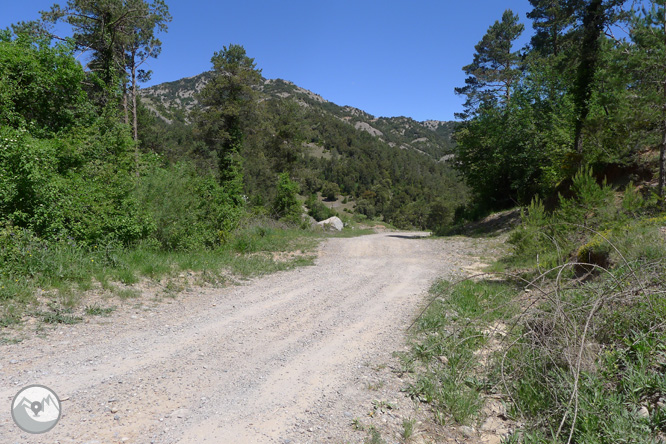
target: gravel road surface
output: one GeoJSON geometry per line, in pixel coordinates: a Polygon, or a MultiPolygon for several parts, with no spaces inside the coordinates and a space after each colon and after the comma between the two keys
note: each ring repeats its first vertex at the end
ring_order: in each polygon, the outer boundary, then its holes
{"type": "Polygon", "coordinates": [[[152,303],[148,297],[126,303],[108,318],[93,317],[86,323],[47,329],[18,343],[0,346],[0,443],[291,443],[363,442],[365,435],[351,428],[351,419],[367,415],[370,402],[379,395],[371,388],[372,370],[391,360],[392,351],[405,349],[405,331],[426,299],[429,286],[439,277],[451,278],[476,261],[476,241],[464,238],[421,239],[426,233],[386,232],[362,237],[328,239],[318,249],[315,265],[254,279],[236,287],[191,289],[172,300],[152,303]],[[30,384],[46,384],[62,398],[62,418],[54,429],[43,435],[29,435],[14,425],[10,412],[10,402],[19,389],[30,384]]]}

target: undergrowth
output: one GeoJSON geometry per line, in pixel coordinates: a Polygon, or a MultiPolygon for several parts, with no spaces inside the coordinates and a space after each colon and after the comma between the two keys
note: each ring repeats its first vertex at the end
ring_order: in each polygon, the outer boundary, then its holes
{"type": "Polygon", "coordinates": [[[437,422],[443,425],[451,420],[463,424],[471,424],[483,405],[482,393],[486,391],[489,383],[484,363],[486,356],[479,352],[492,341],[496,332],[502,330],[497,323],[500,319],[510,318],[517,310],[512,300],[517,290],[512,283],[504,281],[477,282],[468,280],[454,284],[442,280],[431,288],[432,302],[415,323],[415,334],[410,354],[401,356],[406,369],[417,374],[414,381],[406,387],[405,392],[414,399],[431,405],[437,422]]]}
{"type": "Polygon", "coordinates": [[[433,301],[417,320],[411,353],[403,356],[406,370],[415,372],[413,382],[405,389],[412,397],[430,405],[436,421],[478,425],[484,420],[481,410],[487,396],[500,397],[508,408],[505,442],[544,443],[657,443],[666,440],[666,297],[663,277],[666,272],[666,216],[654,212],[654,204],[630,185],[621,196],[604,184],[596,184],[589,171],[581,171],[575,178],[571,198],[560,197],[559,208],[549,213],[538,199],[522,214],[522,225],[509,236],[515,251],[497,269],[509,271],[486,276],[486,280],[438,284],[432,289],[433,301]]]}

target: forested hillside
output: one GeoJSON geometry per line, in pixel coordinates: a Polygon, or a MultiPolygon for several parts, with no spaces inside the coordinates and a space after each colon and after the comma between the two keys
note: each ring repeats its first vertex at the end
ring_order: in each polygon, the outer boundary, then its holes
{"type": "MultiPolygon", "coordinates": [[[[280,182],[308,200],[311,214],[316,216],[331,215],[319,201],[322,195],[352,201],[357,214],[371,218],[378,217],[402,227],[440,227],[450,223],[454,208],[465,200],[466,192],[455,173],[440,159],[451,152],[449,125],[431,122],[426,126],[407,118],[376,119],[357,109],[340,107],[286,81],[263,79],[260,69],[240,45],[231,45],[212,55],[213,70],[196,77],[153,87],[139,94],[139,83],[150,78],[150,72],[142,70],[143,63],[160,52],[159,32],[166,30],[171,17],[163,1],[97,4],[74,0],[42,13],[42,21],[18,24],[2,34],[2,127],[4,144],[2,212],[3,222],[30,230],[40,239],[70,237],[79,242],[93,243],[115,241],[126,245],[153,238],[165,247],[219,244],[245,211],[282,219],[285,215],[275,206],[280,182]],[[184,224],[178,240],[164,238],[161,202],[154,201],[168,176],[171,188],[187,190],[191,200],[171,216],[184,224]],[[70,25],[74,37],[65,43],[48,33],[53,23],[70,25]],[[104,24],[96,19],[105,14],[118,15],[118,22],[104,24]],[[75,60],[81,53],[90,58],[85,68],[75,60]],[[217,93],[219,100],[205,101],[217,93]],[[287,182],[277,180],[286,173],[287,182]]],[[[294,209],[289,219],[300,224],[299,211],[294,209]]]]}
{"type": "MultiPolygon", "coordinates": [[[[252,203],[260,206],[272,200],[275,190],[271,177],[286,170],[299,184],[301,192],[305,196],[331,193],[344,196],[355,204],[355,213],[372,218],[379,217],[400,227],[443,228],[451,222],[456,207],[466,202],[466,190],[445,160],[451,155],[453,147],[451,138],[454,122],[417,122],[407,117],[377,118],[359,109],[339,106],[286,80],[262,78],[255,86],[257,107],[244,124],[247,128],[243,153],[246,189],[252,203]],[[279,133],[280,140],[270,139],[279,133]]],[[[170,146],[173,142],[163,137],[170,134],[181,140],[188,140],[186,133],[193,130],[192,112],[199,106],[198,95],[216,74],[208,71],[197,76],[154,86],[141,91],[142,104],[157,118],[146,125],[146,132],[141,139],[152,144],[145,151],[165,152],[172,160],[195,157],[199,164],[206,163],[206,156],[192,155],[191,146],[170,146]],[[150,143],[159,132],[163,138],[150,143]]]]}

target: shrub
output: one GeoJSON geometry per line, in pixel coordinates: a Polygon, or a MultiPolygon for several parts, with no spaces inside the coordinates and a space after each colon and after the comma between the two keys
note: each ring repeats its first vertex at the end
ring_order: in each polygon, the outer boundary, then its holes
{"type": "Polygon", "coordinates": [[[308,214],[312,217],[318,222],[327,219],[336,215],[337,213],[333,210],[329,208],[317,199],[316,195],[312,194],[305,203],[308,209],[308,214]]]}
{"type": "Polygon", "coordinates": [[[340,193],[340,189],[338,185],[339,184],[328,182],[322,188],[321,192],[323,197],[327,200],[331,201],[335,201],[340,193]]]}
{"type": "Polygon", "coordinates": [[[52,46],[45,40],[35,40],[33,36],[23,35],[11,41],[5,33],[0,38],[0,126],[9,126],[17,129],[26,125],[34,136],[43,137],[72,127],[91,117],[92,108],[82,87],[86,76],[80,63],[72,56],[73,50],[66,44],[56,44],[52,46]]]}
{"type": "Polygon", "coordinates": [[[142,177],[136,191],[136,199],[144,216],[150,223],[153,229],[151,234],[165,250],[186,250],[198,248],[210,248],[218,245],[229,237],[229,233],[237,226],[242,210],[236,207],[223,189],[212,176],[199,176],[193,166],[187,163],[181,163],[167,168],[153,167],[142,177]]]}
{"type": "Polygon", "coordinates": [[[287,172],[279,174],[275,200],[273,204],[273,210],[279,219],[283,219],[290,222],[297,223],[300,221],[301,211],[301,204],[297,198],[299,190],[298,184],[292,181],[289,177],[287,172]]]}
{"type": "Polygon", "coordinates": [[[598,267],[608,268],[610,265],[610,259],[611,247],[608,241],[609,231],[605,231],[600,233],[595,234],[590,241],[583,245],[577,250],[576,259],[579,264],[576,265],[578,271],[587,272],[594,271],[598,267]]]}
{"type": "Polygon", "coordinates": [[[514,247],[512,261],[523,264],[532,263],[538,259],[539,264],[548,268],[564,263],[570,257],[575,257],[581,262],[607,266],[612,248],[596,233],[603,232],[609,234],[620,229],[642,212],[647,211],[647,204],[632,185],[628,186],[621,201],[616,200],[614,191],[604,183],[598,184],[589,168],[583,168],[573,177],[572,194],[571,198],[559,197],[559,207],[549,214],[538,198],[533,199],[527,209],[522,211],[522,225],[510,235],[509,241],[514,247]]]}

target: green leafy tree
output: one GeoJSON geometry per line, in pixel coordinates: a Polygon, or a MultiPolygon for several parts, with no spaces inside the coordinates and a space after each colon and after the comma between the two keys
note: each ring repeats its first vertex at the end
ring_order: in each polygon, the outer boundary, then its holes
{"type": "Polygon", "coordinates": [[[200,91],[199,100],[202,108],[194,113],[194,117],[197,134],[217,156],[218,160],[220,182],[226,187],[230,195],[235,197],[240,205],[243,188],[242,160],[241,156],[244,134],[244,123],[255,106],[257,94],[254,88],[262,82],[261,70],[257,69],[253,58],[248,57],[244,48],[239,45],[229,45],[213,55],[211,60],[214,71],[214,78],[200,91]]]}
{"type": "MultiPolygon", "coordinates": [[[[130,79],[133,86],[133,94],[136,95],[136,81],[146,77],[146,72],[139,72],[140,66],[147,58],[156,57],[162,44],[155,37],[156,31],[166,31],[166,23],[172,19],[163,0],[155,0],[151,3],[144,0],[69,0],[63,8],[57,4],[47,11],[42,12],[42,22],[45,27],[58,22],[65,22],[72,27],[72,38],[78,51],[91,53],[86,67],[98,75],[105,87],[97,91],[99,100],[103,105],[120,97],[119,90],[127,94],[130,79]]],[[[127,96],[125,95],[125,109],[127,110],[127,96]]]]}
{"type": "Polygon", "coordinates": [[[82,85],[85,78],[85,72],[72,56],[73,50],[68,44],[57,44],[51,47],[49,39],[38,37],[33,34],[20,34],[12,38],[11,33],[5,32],[0,35],[0,126],[28,127],[33,135],[42,136],[51,135],[71,128],[85,122],[90,123],[93,113],[82,85]]]}
{"type": "Polygon", "coordinates": [[[329,183],[325,184],[322,188],[322,195],[326,200],[331,201],[335,201],[340,193],[340,189],[337,183],[329,183]]]}
{"type": "Polygon", "coordinates": [[[281,173],[278,178],[276,198],[273,204],[273,209],[274,213],[278,218],[290,221],[291,222],[298,223],[302,212],[301,209],[301,204],[297,198],[299,190],[298,184],[290,179],[288,173],[281,173]]]}

